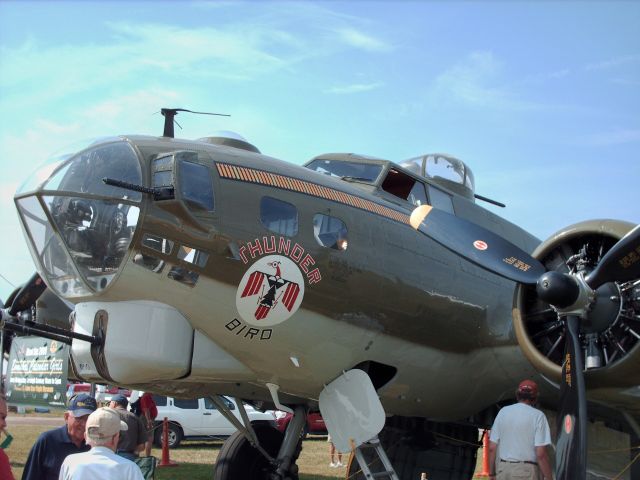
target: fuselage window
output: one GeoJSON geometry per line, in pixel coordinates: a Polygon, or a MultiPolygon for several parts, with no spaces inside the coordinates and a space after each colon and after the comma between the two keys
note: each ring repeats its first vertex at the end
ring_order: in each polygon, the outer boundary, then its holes
{"type": "Polygon", "coordinates": [[[157,251],[164,254],[169,255],[173,247],[173,243],[172,241],[156,235],[145,233],[142,241],[142,245],[157,251]]]}
{"type": "Polygon", "coordinates": [[[348,234],[346,226],[340,219],[322,214],[315,214],[313,220],[314,232],[314,236],[317,242],[322,246],[339,250],[346,250],[348,245],[348,234]]]}
{"type": "Polygon", "coordinates": [[[298,231],[298,213],[296,207],[289,203],[270,197],[264,197],[261,199],[260,212],[260,217],[262,225],[272,232],[291,237],[296,235],[298,231]]]}
{"type": "MultiPolygon", "coordinates": [[[[182,245],[178,250],[177,255],[178,259],[201,268],[205,268],[208,258],[208,253],[188,246],[182,245]]],[[[183,267],[176,265],[173,266],[167,276],[188,286],[194,287],[199,277],[199,273],[183,267]]]]}
{"type": "Polygon", "coordinates": [[[429,186],[429,196],[431,201],[431,205],[436,208],[440,209],[452,214],[455,214],[452,201],[451,196],[443,191],[430,185],[429,186]]]}
{"type": "Polygon", "coordinates": [[[199,267],[204,268],[208,259],[208,253],[191,247],[185,246],[181,246],[177,253],[179,259],[184,261],[198,266],[199,267]]]}
{"type": "MultiPolygon", "coordinates": [[[[145,233],[142,241],[142,245],[158,252],[168,255],[170,254],[173,248],[173,242],[162,237],[147,233],[145,233]]],[[[133,258],[134,263],[156,273],[160,273],[162,271],[165,262],[161,259],[155,256],[138,251],[133,258]]]]}
{"type": "Polygon", "coordinates": [[[173,266],[167,275],[169,279],[170,278],[174,280],[190,287],[194,287],[199,279],[199,273],[185,268],[181,266],[173,266]]]}
{"type": "Polygon", "coordinates": [[[186,161],[179,162],[180,173],[179,175],[180,185],[179,185],[183,201],[192,210],[197,210],[212,211],[214,207],[213,187],[209,168],[203,165],[186,161]]]}

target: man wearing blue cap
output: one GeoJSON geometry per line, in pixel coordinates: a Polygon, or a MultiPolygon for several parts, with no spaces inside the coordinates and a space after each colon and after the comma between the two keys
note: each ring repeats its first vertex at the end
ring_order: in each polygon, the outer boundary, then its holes
{"type": "Polygon", "coordinates": [[[147,434],[146,429],[140,418],[133,413],[127,410],[128,401],[125,395],[121,394],[117,394],[112,396],[109,407],[113,409],[119,414],[120,418],[127,426],[129,430],[121,431],[116,453],[130,460],[135,460],[139,452],[143,450],[147,439],[147,434]]]}
{"type": "Polygon", "coordinates": [[[91,447],[90,451],[67,456],[60,469],[59,480],[144,480],[141,470],[135,463],[116,454],[115,452],[121,432],[126,432],[128,428],[115,410],[108,407],[98,409],[89,416],[86,422],[85,438],[91,447]]]}
{"type": "Polygon", "coordinates": [[[57,480],[62,463],[68,455],[87,451],[91,448],[85,442],[85,427],[88,416],[97,409],[96,399],[85,393],[81,393],[71,399],[64,415],[65,425],[50,431],[42,433],[31,448],[22,476],[22,480],[57,480]]]}

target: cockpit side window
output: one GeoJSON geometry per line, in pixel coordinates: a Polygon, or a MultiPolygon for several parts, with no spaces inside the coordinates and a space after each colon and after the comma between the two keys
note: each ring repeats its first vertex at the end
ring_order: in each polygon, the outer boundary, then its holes
{"type": "Polygon", "coordinates": [[[417,182],[414,178],[398,170],[391,168],[381,186],[382,189],[395,196],[405,200],[408,200],[409,195],[417,182]]]}
{"type": "Polygon", "coordinates": [[[180,161],[179,166],[180,171],[179,176],[180,186],[179,184],[182,199],[189,209],[203,211],[212,211],[214,208],[213,188],[209,168],[200,164],[187,161],[180,161]]]}
{"type": "Polygon", "coordinates": [[[407,199],[411,203],[416,206],[427,205],[428,203],[424,184],[418,181],[416,181],[414,186],[411,191],[407,199]]]}
{"type": "Polygon", "coordinates": [[[431,205],[436,208],[440,209],[452,214],[455,214],[452,200],[451,195],[429,184],[429,196],[431,200],[431,205]]]}
{"type": "Polygon", "coordinates": [[[297,235],[298,231],[298,215],[297,208],[292,204],[270,197],[266,196],[261,199],[260,212],[260,219],[263,226],[272,232],[291,237],[297,235]]]}

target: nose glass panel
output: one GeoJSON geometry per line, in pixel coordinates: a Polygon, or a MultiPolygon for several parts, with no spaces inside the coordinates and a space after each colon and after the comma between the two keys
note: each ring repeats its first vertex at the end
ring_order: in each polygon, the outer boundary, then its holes
{"type": "Polygon", "coordinates": [[[72,158],[49,179],[44,186],[43,190],[53,190],[82,193],[87,193],[98,196],[105,196],[124,200],[141,201],[141,193],[105,184],[102,178],[110,178],[138,185],[142,184],[140,166],[135,153],[130,145],[124,141],[100,146],[80,153],[72,158]]]}
{"type": "Polygon", "coordinates": [[[17,201],[18,210],[25,228],[31,238],[31,250],[41,275],[47,278],[51,287],[60,295],[70,298],[88,295],[90,293],[78,274],[63,244],[51,226],[36,196],[31,196],[17,201]]]}
{"type": "Polygon", "coordinates": [[[56,228],[66,245],[69,255],[80,274],[93,290],[102,290],[110,283],[123,260],[134,233],[138,221],[139,207],[111,201],[80,197],[56,196],[45,196],[43,199],[56,228]]]}
{"type": "Polygon", "coordinates": [[[24,194],[17,193],[16,202],[23,225],[29,237],[30,248],[40,272],[47,278],[49,286],[62,296],[69,298],[84,296],[104,289],[111,283],[122,264],[134,234],[140,212],[141,192],[105,185],[102,178],[110,178],[138,185],[142,183],[141,166],[136,152],[126,141],[109,139],[106,143],[95,144],[90,148],[73,155],[65,155],[55,158],[34,174],[34,180],[27,183],[37,190],[24,190],[24,194]],[[47,180],[41,180],[46,173],[52,175],[47,180]]]}

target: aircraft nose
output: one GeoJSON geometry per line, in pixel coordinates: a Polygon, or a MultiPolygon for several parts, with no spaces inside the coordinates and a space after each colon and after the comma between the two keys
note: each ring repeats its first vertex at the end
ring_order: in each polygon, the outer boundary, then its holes
{"type": "Polygon", "coordinates": [[[31,253],[41,275],[47,279],[47,284],[63,297],[70,298],[89,295],[107,288],[114,279],[124,260],[137,225],[142,197],[141,193],[105,184],[102,179],[106,177],[119,179],[139,186],[142,180],[141,163],[135,150],[123,139],[111,139],[102,143],[94,144],[74,154],[64,155],[47,162],[32,175],[16,194],[15,201],[31,253]]]}

